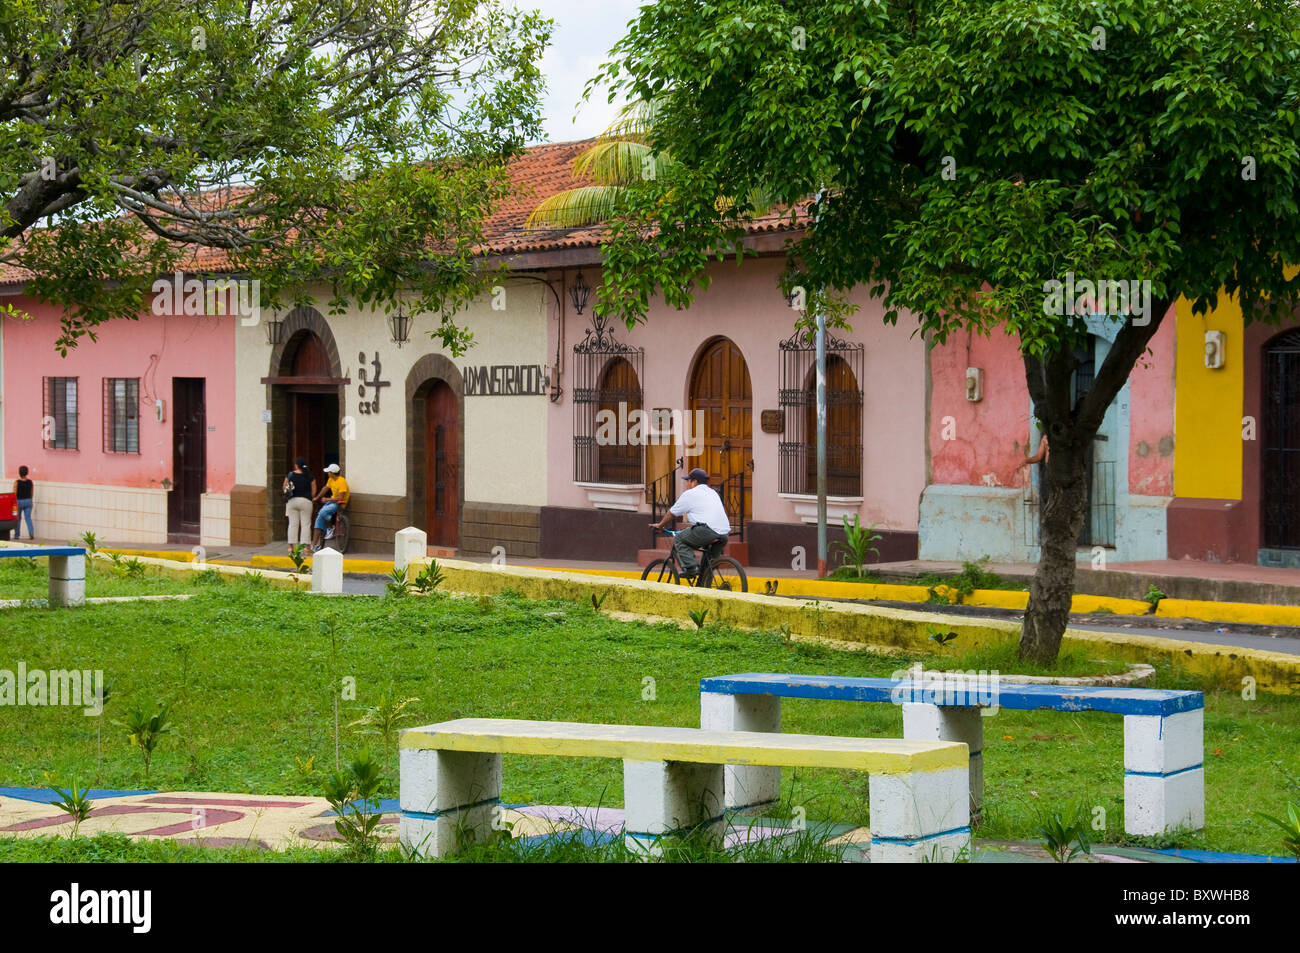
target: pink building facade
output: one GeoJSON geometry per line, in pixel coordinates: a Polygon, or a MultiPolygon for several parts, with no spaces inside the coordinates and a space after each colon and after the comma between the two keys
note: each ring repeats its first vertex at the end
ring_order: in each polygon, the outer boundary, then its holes
{"type": "Polygon", "coordinates": [[[3,318],[3,472],[6,485],[16,477],[19,465],[26,465],[35,484],[34,518],[38,538],[75,540],[88,530],[112,545],[159,542],[170,538],[205,546],[229,544],[229,493],[234,481],[234,323],[230,315],[143,315],[136,321],[114,321],[97,329],[97,342],[86,338],[64,358],[53,348],[61,330],[58,310],[20,295],[9,299],[32,319],[3,318]]]}
{"type": "MultiPolygon", "coordinates": [[[[569,558],[631,559],[652,543],[648,523],[682,488],[680,473],[697,465],[706,470],[733,515],[733,551],[754,566],[816,566],[815,434],[812,340],[795,336],[796,313],[777,285],[785,257],[771,255],[710,265],[711,283],[686,311],[653,303],[646,322],[630,330],[620,324],[603,327],[568,304],[549,323],[548,349],[562,370],[548,416],[547,504],[540,516],[541,554],[569,558]],[[614,421],[639,409],[646,415],[648,435],[599,434],[599,414],[614,421]],[[672,434],[656,423],[671,420],[672,434]]],[[[852,296],[860,310],[851,318],[852,330],[834,330],[830,354],[831,540],[840,538],[843,517],[876,527],[882,559],[916,558],[918,544],[918,503],[926,481],[926,348],[904,316],[896,327],[885,325],[881,305],[862,291],[852,296]]],[[[594,287],[601,279],[594,258],[583,279],[594,287]]]]}

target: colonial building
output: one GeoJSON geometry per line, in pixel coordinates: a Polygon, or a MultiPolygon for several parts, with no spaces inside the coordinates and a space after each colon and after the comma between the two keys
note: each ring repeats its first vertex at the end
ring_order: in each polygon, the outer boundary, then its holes
{"type": "MultiPolygon", "coordinates": [[[[351,483],[354,551],[385,552],[403,525],[426,528],[431,547],[468,554],[635,561],[653,544],[649,525],[679,493],[681,470],[702,466],[725,498],[734,526],[733,551],[754,566],[814,566],[816,502],[813,350],[778,286],[790,226],[775,219],[755,223],[746,237],[752,256],[710,264],[711,285],[684,311],[653,301],[646,322],[630,329],[595,318],[592,305],[602,277],[598,229],[529,229],[523,222],[540,201],[576,184],[571,162],[589,142],[536,146],[511,166],[517,191],[490,219],[484,259],[508,264],[509,274],[456,318],[474,334],[469,353],[453,357],[429,338],[437,316],[381,313],[356,307],[331,315],[323,287],[312,305],[252,319],[233,306],[196,308],[179,294],[136,321],[111,323],[63,359],[54,350],[59,314],[22,296],[23,275],[0,268],[0,289],[35,319],[0,321],[4,477],[27,465],[36,481],[38,533],[60,539],[92,530],[114,543],[268,544],[286,533],[280,483],[297,455],[316,470],[337,461],[351,483]]],[[[1094,446],[1089,509],[1078,552],[1122,560],[1184,557],[1290,564],[1300,559],[1300,420],[1300,329],[1247,328],[1231,305],[1200,318],[1180,301],[1108,413],[1094,446]]],[[[829,502],[833,541],[844,515],[876,527],[880,558],[1036,560],[1039,492],[1037,469],[1019,466],[1039,443],[1016,339],[958,335],[931,349],[908,317],[886,326],[880,303],[858,290],[852,328],[833,330],[828,346],[829,502]]],[[[1111,323],[1095,319],[1074,388],[1087,389],[1114,336],[1111,323]]],[[[177,286],[222,271],[211,255],[177,286]]]]}

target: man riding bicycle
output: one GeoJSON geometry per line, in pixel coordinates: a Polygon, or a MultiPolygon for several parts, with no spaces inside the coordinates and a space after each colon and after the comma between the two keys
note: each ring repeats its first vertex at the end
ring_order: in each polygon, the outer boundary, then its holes
{"type": "Polygon", "coordinates": [[[321,548],[321,534],[325,531],[325,538],[330,538],[335,534],[332,523],[335,515],[341,508],[346,507],[350,496],[349,486],[341,474],[340,467],[336,464],[331,464],[324,469],[328,476],[326,484],[317,494],[312,501],[328,499],[321,508],[315,520],[312,547],[313,553],[321,548]]]}
{"type": "Polygon", "coordinates": [[[673,546],[684,579],[694,579],[700,570],[694,549],[704,550],[715,543],[726,541],[732,529],[719,494],[708,486],[708,475],[702,468],[696,468],[684,476],[687,486],[662,520],[657,524],[651,523],[652,528],[664,529],[679,516],[684,515],[692,526],[674,537],[673,546]]]}

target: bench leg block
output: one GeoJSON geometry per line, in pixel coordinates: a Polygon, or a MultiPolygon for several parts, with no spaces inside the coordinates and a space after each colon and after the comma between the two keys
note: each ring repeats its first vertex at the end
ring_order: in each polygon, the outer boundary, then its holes
{"type": "Polygon", "coordinates": [[[1203,708],[1164,716],[1124,716],[1125,755],[1125,829],[1128,834],[1153,835],[1184,827],[1200,830],[1204,825],[1203,708]]]}
{"type": "Polygon", "coordinates": [[[966,743],[970,751],[969,772],[971,814],[978,814],[982,811],[983,795],[983,729],[981,709],[973,707],[938,706],[926,703],[909,703],[902,704],[904,733],[905,740],[940,740],[966,743]]]}
{"type": "Polygon", "coordinates": [[[872,863],[940,861],[951,862],[971,846],[968,768],[962,767],[908,774],[873,774],[869,777],[871,856],[872,863]]]}
{"type": "Polygon", "coordinates": [[[50,606],[79,606],[85,603],[85,555],[49,556],[49,583],[48,594],[50,606]]]}
{"type": "Polygon", "coordinates": [[[1182,827],[1200,831],[1204,826],[1204,768],[1200,766],[1171,775],[1159,776],[1125,774],[1125,830],[1127,834],[1147,836],[1169,832],[1182,827]]]}
{"type": "MultiPolygon", "coordinates": [[[[701,728],[711,730],[781,732],[781,700],[778,696],[749,694],[735,695],[715,693],[701,693],[701,728]]],[[[729,765],[724,767],[726,795],[725,805],[728,810],[750,810],[773,804],[779,800],[780,792],[781,770],[780,766],[741,766],[729,765]]]]}
{"type": "Polygon", "coordinates": [[[401,749],[400,754],[400,805],[402,813],[400,828],[401,842],[421,856],[441,857],[456,853],[464,847],[488,839],[494,814],[500,810],[501,754],[417,749],[401,749]]]}
{"type": "Polygon", "coordinates": [[[664,839],[690,834],[720,841],[726,826],[723,816],[724,774],[722,765],[675,762],[624,761],[625,842],[629,850],[645,859],[662,856],[664,839]]]}

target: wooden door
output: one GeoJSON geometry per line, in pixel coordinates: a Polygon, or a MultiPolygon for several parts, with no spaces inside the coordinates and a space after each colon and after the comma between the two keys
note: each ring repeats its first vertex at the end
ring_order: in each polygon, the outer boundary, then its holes
{"type": "Polygon", "coordinates": [[[324,484],[323,468],[326,464],[325,457],[324,434],[325,423],[323,410],[324,394],[290,392],[288,396],[290,403],[290,431],[286,442],[287,456],[281,467],[282,473],[274,474],[276,485],[291,468],[297,458],[304,458],[320,487],[324,484]]]}
{"type": "Polygon", "coordinates": [[[687,460],[686,468],[703,467],[709,474],[711,487],[718,488],[729,478],[744,471],[746,486],[744,513],[746,519],[752,516],[751,470],[752,454],[752,390],[747,365],[738,347],[730,339],[722,338],[711,343],[697,361],[691,384],[692,427],[698,411],[704,411],[702,453],[687,460]]]}
{"type": "Polygon", "coordinates": [[[168,532],[175,535],[196,537],[200,534],[201,516],[201,497],[206,491],[206,437],[205,378],[173,378],[171,416],[173,436],[173,486],[168,497],[168,532]]]}
{"type": "Polygon", "coordinates": [[[453,548],[459,545],[459,410],[456,395],[444,381],[437,381],[426,398],[425,418],[426,530],[429,544],[453,548]]]}

